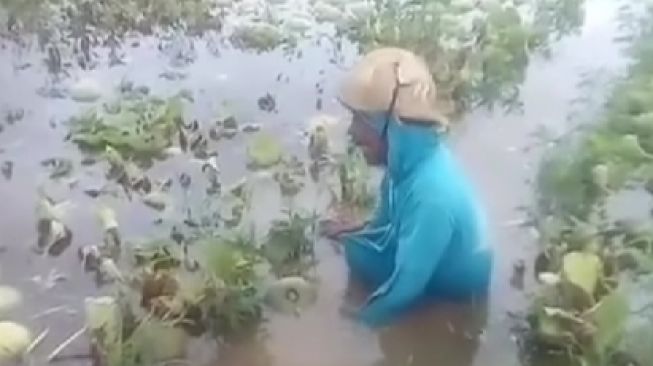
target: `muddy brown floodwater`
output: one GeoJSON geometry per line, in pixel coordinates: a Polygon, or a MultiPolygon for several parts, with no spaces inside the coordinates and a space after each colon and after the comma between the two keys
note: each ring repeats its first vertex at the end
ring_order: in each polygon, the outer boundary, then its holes
{"type": "MultiPolygon", "coordinates": [[[[468,309],[443,306],[410,316],[404,322],[377,334],[350,321],[339,312],[348,285],[344,260],[325,244],[318,245],[320,288],[318,303],[298,318],[273,315],[267,327],[270,333],[264,345],[274,365],[294,366],[429,365],[519,365],[517,347],[510,331],[511,319],[509,315],[522,309],[529,294],[513,287],[510,282],[515,261],[530,263],[535,247],[532,234],[514,224],[525,216],[517,208],[531,203],[533,178],[537,168],[538,149],[527,150],[539,141],[533,135],[544,126],[559,134],[569,128],[566,118],[583,72],[602,70],[597,76],[619,71],[624,63],[614,42],[616,5],[611,0],[594,0],[587,3],[586,21],[579,35],[568,37],[555,44],[550,59],[534,59],[529,66],[528,77],[522,91],[524,114],[507,114],[477,110],[467,115],[450,141],[485,200],[490,215],[497,258],[486,328],[477,340],[455,327],[458,323],[474,326],[468,309]]],[[[0,133],[0,161],[14,161],[13,178],[0,180],[0,259],[2,283],[22,289],[26,304],[11,317],[30,326],[36,334],[47,327],[52,331],[37,351],[37,361],[83,324],[82,298],[98,293],[90,278],[84,276],[72,251],[58,258],[39,257],[30,250],[36,241],[34,209],[38,184],[49,180],[40,161],[57,155],[80,161],[76,146],[63,141],[68,129],[60,123],[82,107],[72,100],[43,98],[35,93],[49,78],[38,54],[18,53],[8,41],[0,51],[0,110],[24,108],[25,118],[0,133]],[[44,281],[54,269],[67,278],[50,289],[44,281]],[[35,65],[23,71],[13,66],[29,60],[35,65]],[[38,313],[62,305],[69,310],[46,314],[38,313]]],[[[174,82],[159,77],[170,61],[157,50],[155,40],[145,40],[127,52],[131,61],[126,66],[102,67],[71,76],[92,76],[108,94],[125,78],[150,87],[154,95],[169,95],[185,87],[193,92],[195,100],[189,115],[204,121],[215,116],[224,100],[231,101],[241,121],[262,124],[264,130],[274,132],[291,151],[304,151],[299,135],[309,119],[318,114],[346,116],[332,97],[344,68],[357,58],[353,47],[345,45],[343,64],[339,66],[327,62],[333,52],[329,43],[300,45],[303,57],[290,60],[280,52],[257,54],[225,49],[218,58],[197,44],[197,60],[183,69],[188,77],[174,82]],[[259,111],[256,101],[267,93],[275,95],[278,114],[259,111]],[[316,82],[324,87],[322,111],[316,111],[316,82]]],[[[75,204],[67,219],[74,231],[74,246],[96,243],[101,236],[94,212],[95,203],[78,189],[68,189],[61,183],[53,189],[55,197],[69,199],[75,204]]],[[[151,209],[115,200],[124,237],[142,236],[154,231],[151,209]]],[[[246,173],[243,162],[245,151],[242,135],[220,145],[220,163],[226,182],[246,173]]],[[[189,169],[182,161],[173,159],[157,165],[153,173],[164,178],[189,169]]],[[[233,366],[251,366],[261,348],[244,344],[241,354],[232,360],[233,366]]],[[[100,173],[80,175],[78,185],[84,188],[103,182],[100,173]]],[[[274,214],[277,202],[272,197],[256,203],[262,212],[274,214]]],[[[196,355],[198,366],[211,359],[212,350],[204,350],[196,355]]],[[[87,353],[87,344],[81,341],[72,345],[68,352],[87,353]]],[[[532,277],[527,269],[526,282],[532,277]]]]}

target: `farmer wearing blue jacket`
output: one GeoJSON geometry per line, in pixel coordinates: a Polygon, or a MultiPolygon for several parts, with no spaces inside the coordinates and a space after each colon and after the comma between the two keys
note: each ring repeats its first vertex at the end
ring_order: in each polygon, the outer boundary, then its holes
{"type": "Polygon", "coordinates": [[[342,240],[350,273],[374,290],[355,316],[371,327],[387,325],[404,312],[424,303],[433,301],[462,302],[484,299],[489,287],[492,262],[491,250],[487,245],[483,213],[472,188],[446,145],[442,131],[447,127],[447,119],[438,111],[436,87],[428,68],[418,57],[407,51],[394,48],[385,48],[369,52],[353,69],[345,80],[340,100],[354,114],[349,133],[354,143],[360,147],[369,164],[386,167],[377,209],[369,222],[361,227],[345,222],[329,222],[324,226],[325,235],[342,240]]]}

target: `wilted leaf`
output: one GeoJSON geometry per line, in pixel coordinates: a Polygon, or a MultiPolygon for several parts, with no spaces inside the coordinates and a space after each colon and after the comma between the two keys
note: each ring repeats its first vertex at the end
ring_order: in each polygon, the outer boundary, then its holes
{"type": "Polygon", "coordinates": [[[562,271],[564,279],[581,288],[587,292],[590,296],[594,294],[597,285],[602,271],[602,263],[600,258],[596,254],[581,252],[570,252],[563,257],[563,266],[562,271]]]}
{"type": "Polygon", "coordinates": [[[102,227],[106,231],[112,229],[118,229],[118,224],[115,211],[111,208],[107,206],[103,206],[98,209],[98,217],[102,227]]]}
{"type": "Polygon", "coordinates": [[[25,327],[19,324],[11,322],[0,322],[0,361],[2,364],[17,361],[22,358],[32,340],[32,336],[29,330],[25,327]]]}
{"type": "Polygon", "coordinates": [[[153,310],[152,307],[154,305],[153,301],[160,297],[165,297],[172,298],[176,295],[179,288],[179,284],[172,274],[167,271],[158,271],[154,273],[147,273],[143,278],[143,283],[141,293],[141,306],[149,310],[153,310]]]}
{"type": "Polygon", "coordinates": [[[537,336],[543,341],[549,344],[560,346],[564,346],[573,342],[574,338],[572,333],[562,327],[558,319],[551,315],[547,315],[544,311],[539,311],[537,318],[537,322],[538,326],[537,331],[537,336]]]}
{"type": "Polygon", "coordinates": [[[608,350],[616,348],[623,334],[629,313],[629,306],[626,297],[619,291],[613,291],[612,293],[604,297],[597,306],[595,310],[589,314],[597,329],[594,339],[595,350],[600,355],[605,355],[608,350]]]}
{"type": "Polygon", "coordinates": [[[64,201],[57,203],[47,197],[43,195],[39,200],[37,204],[37,218],[40,220],[55,220],[62,221],[66,215],[67,211],[72,207],[72,203],[68,201],[64,201]]]}
{"type": "Polygon", "coordinates": [[[37,246],[39,250],[46,250],[50,256],[58,256],[72,244],[72,231],[63,223],[57,220],[51,220],[43,219],[38,221],[37,232],[38,237],[37,242],[37,246]]]}
{"type": "Polygon", "coordinates": [[[168,197],[164,193],[157,191],[153,191],[143,197],[142,200],[145,205],[158,211],[163,211],[167,207],[168,203],[168,197]]]}
{"type": "Polygon", "coordinates": [[[61,178],[69,175],[73,170],[73,164],[71,160],[62,158],[52,158],[42,161],[41,164],[42,166],[50,168],[50,179],[56,179],[61,178]]]}
{"type": "Polygon", "coordinates": [[[117,281],[124,282],[124,277],[122,273],[118,267],[113,259],[107,258],[101,258],[99,266],[98,271],[100,283],[110,282],[117,281]]]}
{"type": "Polygon", "coordinates": [[[327,133],[323,126],[317,126],[311,134],[309,144],[309,155],[311,159],[315,160],[323,158],[327,156],[329,152],[329,143],[327,133]]]}
{"type": "Polygon", "coordinates": [[[242,131],[248,133],[252,133],[257,132],[261,130],[261,125],[259,124],[247,124],[242,127],[242,131]]]}
{"type": "Polygon", "coordinates": [[[86,298],[84,302],[86,324],[97,342],[101,342],[100,347],[110,353],[113,347],[117,347],[122,340],[122,314],[119,306],[115,298],[106,296],[108,297],[86,298]]]}
{"type": "Polygon", "coordinates": [[[617,253],[617,257],[620,267],[620,268],[633,270],[639,273],[645,274],[653,272],[653,258],[647,255],[641,250],[637,248],[624,248],[617,253]]]}
{"type": "Polygon", "coordinates": [[[268,93],[266,93],[266,95],[258,99],[258,104],[259,108],[263,111],[270,112],[274,111],[276,108],[276,101],[272,95],[268,93]]]}
{"type": "Polygon", "coordinates": [[[184,330],[163,322],[154,320],[148,321],[139,328],[134,336],[141,337],[144,342],[144,350],[151,358],[155,362],[161,362],[185,358],[189,338],[184,330]]]}
{"type": "Polygon", "coordinates": [[[102,94],[102,92],[99,84],[95,79],[86,78],[78,81],[71,87],[70,92],[71,98],[76,101],[81,102],[93,102],[100,98],[102,94]]]}

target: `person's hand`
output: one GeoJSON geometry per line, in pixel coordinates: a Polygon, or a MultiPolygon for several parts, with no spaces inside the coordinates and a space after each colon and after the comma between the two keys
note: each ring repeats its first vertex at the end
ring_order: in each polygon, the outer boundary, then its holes
{"type": "Polygon", "coordinates": [[[341,219],[328,219],[320,222],[320,235],[321,235],[332,240],[339,240],[343,235],[351,232],[356,231],[362,228],[363,224],[341,219]]]}

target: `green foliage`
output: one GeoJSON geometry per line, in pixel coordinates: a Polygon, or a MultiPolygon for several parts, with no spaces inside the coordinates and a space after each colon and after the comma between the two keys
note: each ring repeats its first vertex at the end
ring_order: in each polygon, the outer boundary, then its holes
{"type": "Polygon", "coordinates": [[[207,310],[209,327],[214,335],[220,337],[239,337],[253,332],[263,319],[263,296],[261,286],[261,279],[256,266],[262,261],[254,252],[254,245],[251,241],[243,246],[243,236],[235,239],[208,240],[201,244],[206,261],[205,266],[216,278],[224,284],[220,301],[212,304],[207,310]]]}
{"type": "Polygon", "coordinates": [[[650,187],[651,177],[653,123],[651,99],[653,95],[653,53],[650,45],[653,40],[653,28],[650,24],[652,11],[641,18],[649,19],[630,39],[634,41],[631,49],[634,61],[627,74],[612,90],[599,121],[560,148],[554,149],[545,159],[538,176],[539,213],[553,217],[542,221],[539,226],[544,253],[536,260],[536,272],[549,272],[539,276],[543,279],[561,279],[555,283],[549,283],[542,288],[532,306],[533,329],[542,343],[550,347],[565,349],[573,361],[583,365],[610,365],[616,352],[635,350],[639,359],[641,352],[626,326],[631,317],[629,306],[638,295],[624,291],[625,274],[636,277],[653,271],[653,255],[650,222],[641,227],[636,227],[611,216],[606,203],[612,195],[633,185],[650,187]]]}
{"type": "Polygon", "coordinates": [[[566,141],[567,145],[553,150],[546,158],[538,176],[538,193],[540,197],[541,209],[546,212],[583,217],[589,214],[589,209],[602,198],[593,181],[592,170],[599,165],[606,167],[607,190],[617,191],[627,187],[631,184],[649,185],[653,178],[650,166],[653,161],[653,105],[649,102],[653,95],[653,49],[650,45],[653,38],[653,28],[647,23],[639,32],[631,50],[634,61],[627,75],[615,86],[606,103],[600,120],[580,137],[574,136],[575,141],[566,141]]]}
{"type": "Polygon", "coordinates": [[[271,167],[281,162],[283,153],[282,148],[277,140],[272,136],[262,133],[257,133],[250,142],[247,150],[249,161],[249,165],[253,168],[262,169],[271,167]]]}
{"type": "Polygon", "coordinates": [[[44,22],[62,21],[58,26],[68,28],[74,32],[78,32],[88,26],[92,26],[100,30],[122,34],[127,31],[136,30],[148,34],[160,27],[184,27],[190,30],[200,30],[219,27],[220,19],[211,14],[212,2],[205,0],[197,0],[180,2],[171,0],[132,0],[106,3],[83,0],[72,0],[64,2],[57,0],[2,0],[1,6],[23,23],[24,27],[31,30],[37,26],[42,26],[44,22]],[[61,11],[62,15],[61,19],[50,17],[52,10],[61,11]]]}
{"type": "Polygon", "coordinates": [[[71,132],[71,140],[81,147],[96,152],[105,151],[108,146],[116,151],[125,158],[148,159],[160,156],[166,148],[172,145],[174,137],[182,123],[182,103],[180,99],[173,98],[164,103],[155,97],[143,100],[131,101],[124,100],[119,103],[119,112],[114,114],[96,110],[90,111],[74,118],[69,121],[71,132]]]}
{"type": "Polygon", "coordinates": [[[525,77],[526,67],[533,52],[546,51],[549,41],[579,29],[583,19],[583,0],[520,1],[519,7],[512,2],[486,1],[475,4],[469,1],[432,0],[399,2],[386,0],[377,2],[377,13],[368,19],[364,19],[347,30],[347,34],[366,50],[380,46],[394,46],[411,49],[424,57],[429,64],[438,83],[438,94],[445,106],[454,114],[478,105],[494,106],[497,102],[511,108],[519,106],[518,96],[519,88],[525,77]]]}
{"type": "Polygon", "coordinates": [[[278,277],[298,276],[302,275],[315,264],[314,251],[314,235],[312,235],[316,222],[316,218],[300,215],[299,213],[288,210],[285,218],[273,221],[270,229],[267,235],[267,239],[263,249],[263,254],[270,264],[273,273],[278,277]]]}
{"type": "Polygon", "coordinates": [[[287,42],[288,41],[285,35],[276,26],[262,22],[249,22],[247,23],[241,24],[235,29],[230,38],[231,41],[236,47],[261,51],[269,51],[287,42]]]}
{"type": "Polygon", "coordinates": [[[337,193],[338,200],[337,204],[346,211],[354,211],[356,216],[364,215],[371,212],[376,202],[376,193],[370,188],[371,170],[359,149],[350,149],[339,163],[338,168],[338,172],[340,184],[340,192],[337,193]]]}
{"type": "Polygon", "coordinates": [[[223,236],[215,239],[205,239],[197,243],[203,248],[207,269],[211,271],[213,275],[222,280],[228,286],[232,285],[237,286],[254,284],[257,280],[257,274],[255,270],[255,265],[262,260],[255,253],[256,246],[252,239],[248,239],[241,235],[237,235],[233,238],[226,238],[223,233],[223,236]]]}
{"type": "Polygon", "coordinates": [[[585,291],[589,294],[593,294],[601,276],[603,264],[600,258],[596,254],[583,252],[570,252],[563,257],[562,272],[563,276],[569,283],[574,285],[585,291]]]}

